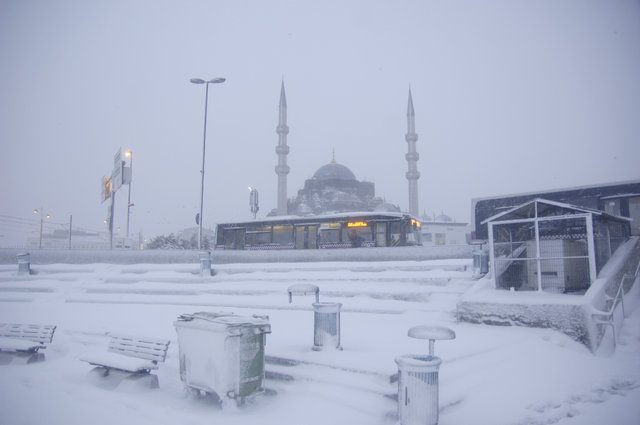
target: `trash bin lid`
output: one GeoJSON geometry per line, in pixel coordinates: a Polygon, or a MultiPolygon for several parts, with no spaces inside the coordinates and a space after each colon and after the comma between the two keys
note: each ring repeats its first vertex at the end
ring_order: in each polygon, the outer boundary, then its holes
{"type": "Polygon", "coordinates": [[[323,313],[339,313],[342,305],[341,303],[331,302],[320,302],[318,303],[314,303],[312,304],[314,312],[323,313]]]}
{"type": "Polygon", "coordinates": [[[401,371],[412,372],[437,372],[440,365],[441,365],[442,361],[439,357],[428,355],[403,355],[395,358],[395,361],[401,371]]]}
{"type": "Polygon", "coordinates": [[[413,327],[409,329],[408,334],[409,337],[418,339],[441,340],[448,340],[455,339],[456,336],[454,331],[448,328],[439,326],[418,325],[413,327]]]}
{"type": "Polygon", "coordinates": [[[244,316],[240,316],[233,313],[223,312],[198,312],[194,313],[180,315],[176,323],[185,324],[189,322],[193,323],[197,323],[206,327],[217,328],[258,328],[263,332],[270,333],[269,317],[260,315],[244,316]]]}

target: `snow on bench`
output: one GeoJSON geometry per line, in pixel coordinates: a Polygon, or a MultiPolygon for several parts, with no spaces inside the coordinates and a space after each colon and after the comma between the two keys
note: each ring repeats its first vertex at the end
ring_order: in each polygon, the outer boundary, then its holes
{"type": "Polygon", "coordinates": [[[21,356],[27,356],[27,363],[44,360],[44,354],[37,351],[43,349],[52,341],[56,326],[52,325],[16,324],[10,324],[2,323],[0,326],[0,352],[6,352],[21,356]]]}
{"type": "Polygon", "coordinates": [[[147,373],[158,368],[158,363],[166,361],[165,360],[170,341],[161,339],[123,335],[118,335],[110,334],[111,339],[106,353],[95,354],[83,356],[80,360],[105,369],[103,374],[108,375],[111,369],[132,373],[147,373]]]}
{"type": "Polygon", "coordinates": [[[29,352],[34,353],[41,349],[46,348],[46,344],[51,343],[56,326],[52,325],[16,324],[3,324],[0,324],[0,351],[19,352],[29,352]]]}

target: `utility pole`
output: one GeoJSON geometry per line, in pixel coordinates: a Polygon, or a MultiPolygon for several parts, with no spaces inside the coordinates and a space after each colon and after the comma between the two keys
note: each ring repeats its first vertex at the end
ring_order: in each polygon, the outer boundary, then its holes
{"type": "Polygon", "coordinates": [[[131,195],[132,173],[132,169],[133,155],[132,150],[127,150],[125,154],[126,157],[129,157],[130,161],[129,165],[130,173],[128,187],[128,193],[127,212],[126,235],[127,239],[129,237],[130,211],[131,206],[134,206],[131,202],[131,195]]]}
{"type": "Polygon", "coordinates": [[[110,249],[113,249],[113,239],[114,221],[115,199],[116,192],[114,191],[111,196],[111,201],[109,223],[109,233],[110,245],[110,249]]]}
{"type": "Polygon", "coordinates": [[[43,218],[44,220],[43,213],[43,207],[41,207],[40,212],[40,218],[41,218],[40,222],[39,241],[39,249],[42,249],[43,230],[43,218]]]}
{"type": "Polygon", "coordinates": [[[36,214],[40,214],[40,221],[39,242],[39,249],[43,248],[42,247],[43,233],[43,225],[45,216],[47,217],[45,218],[50,218],[50,215],[48,214],[45,215],[43,207],[42,206],[39,210],[34,208],[33,213],[36,214]]]}
{"type": "Polygon", "coordinates": [[[69,234],[68,249],[71,250],[72,236],[72,215],[70,215],[69,224],[69,234]]]}

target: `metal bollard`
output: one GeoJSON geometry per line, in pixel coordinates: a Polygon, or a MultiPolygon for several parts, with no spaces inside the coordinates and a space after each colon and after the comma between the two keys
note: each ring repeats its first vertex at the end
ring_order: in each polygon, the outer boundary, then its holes
{"type": "Polygon", "coordinates": [[[489,271],[489,263],[490,255],[488,251],[483,249],[480,258],[480,272],[482,275],[486,275],[489,271]]]}
{"type": "Polygon", "coordinates": [[[481,248],[477,250],[473,251],[473,276],[478,278],[487,274],[489,269],[489,253],[481,248]]]}
{"type": "Polygon", "coordinates": [[[30,253],[19,253],[21,254],[17,254],[18,270],[18,275],[27,275],[31,274],[30,265],[30,253]]]}
{"type": "Polygon", "coordinates": [[[208,251],[203,251],[199,253],[200,269],[200,274],[203,276],[211,276],[211,261],[210,252],[208,251]]]}
{"type": "Polygon", "coordinates": [[[434,348],[435,340],[455,339],[455,333],[450,329],[442,327],[416,326],[408,330],[408,337],[429,340],[429,355],[405,355],[395,358],[399,370],[398,389],[398,415],[401,425],[437,425],[439,416],[439,387],[438,383],[439,377],[439,368],[442,360],[434,355],[434,348]]]}
{"type": "Polygon", "coordinates": [[[341,303],[325,302],[318,302],[313,303],[314,315],[314,346],[311,348],[315,351],[320,351],[328,349],[342,350],[340,343],[340,315],[341,303]]]}

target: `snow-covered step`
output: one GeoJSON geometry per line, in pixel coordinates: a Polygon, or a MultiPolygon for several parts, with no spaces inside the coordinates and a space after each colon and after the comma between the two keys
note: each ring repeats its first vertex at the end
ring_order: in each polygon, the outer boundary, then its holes
{"type": "Polygon", "coordinates": [[[382,396],[389,397],[398,388],[393,383],[392,376],[370,371],[316,363],[288,358],[272,356],[265,356],[265,371],[267,378],[283,381],[309,381],[332,385],[359,391],[376,394],[382,396]]]}

